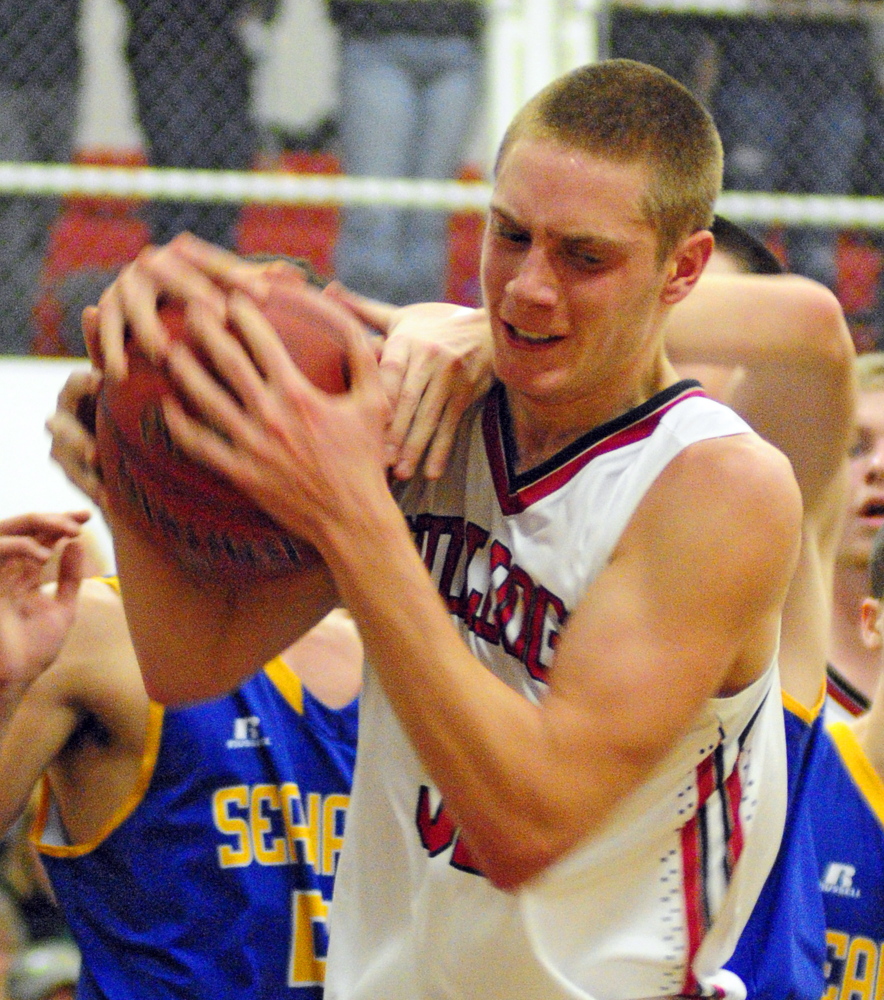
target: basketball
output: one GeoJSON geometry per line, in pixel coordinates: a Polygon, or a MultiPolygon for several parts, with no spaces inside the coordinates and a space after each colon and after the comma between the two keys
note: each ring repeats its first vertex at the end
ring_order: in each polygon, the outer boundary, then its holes
{"type": "MultiPolygon", "coordinates": [[[[160,400],[176,392],[164,373],[139,351],[127,345],[128,375],[123,381],[102,385],[96,406],[96,434],[98,453],[109,501],[187,570],[229,583],[242,583],[288,575],[320,561],[319,553],[306,541],[290,535],[224,479],[178,452],[165,425],[160,400]]],[[[338,393],[346,390],[346,368],[343,338],[333,319],[344,314],[340,306],[316,294],[295,295],[289,278],[275,279],[268,299],[261,306],[262,312],[276,330],[293,360],[312,383],[327,392],[338,393]]],[[[189,338],[183,305],[169,302],[160,306],[159,314],[173,340],[189,338]]]]}

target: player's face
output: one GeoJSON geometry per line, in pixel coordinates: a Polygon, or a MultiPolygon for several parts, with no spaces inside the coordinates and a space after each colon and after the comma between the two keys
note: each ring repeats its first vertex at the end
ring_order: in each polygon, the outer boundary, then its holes
{"type": "Polygon", "coordinates": [[[549,405],[586,415],[587,428],[656,393],[663,351],[658,329],[665,309],[662,298],[673,260],[657,261],[657,235],[641,209],[649,180],[643,163],[618,163],[585,154],[550,140],[520,139],[509,149],[498,170],[483,246],[482,267],[483,292],[493,328],[496,373],[506,385],[514,411],[523,403],[535,416],[549,405]]]}
{"type": "Polygon", "coordinates": [[[839,562],[861,567],[867,566],[875,533],[884,523],[884,390],[860,391],[857,406],[857,427],[849,462],[849,497],[838,554],[839,562]]]}

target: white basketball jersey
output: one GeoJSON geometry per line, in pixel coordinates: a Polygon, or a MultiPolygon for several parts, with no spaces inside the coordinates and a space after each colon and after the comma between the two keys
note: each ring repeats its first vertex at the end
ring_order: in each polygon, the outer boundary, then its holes
{"type": "MultiPolygon", "coordinates": [[[[780,842],[785,808],[785,747],[776,663],[762,677],[735,697],[711,700],[692,728],[642,787],[624,800],[606,826],[529,884],[510,894],[496,888],[477,870],[435,786],[423,769],[369,667],[362,700],[356,775],[331,918],[327,1000],[624,1000],[681,994],[741,998],[740,981],[721,971],[757,898],[780,842]]],[[[516,476],[505,396],[499,387],[465,420],[447,474],[439,483],[414,480],[401,500],[415,540],[471,650],[500,678],[534,702],[543,698],[558,635],[568,616],[606,561],[644,494],[670,460],[693,442],[750,430],[732,411],[708,399],[695,383],[682,382],[580,439],[535,470],[516,476]]]]}

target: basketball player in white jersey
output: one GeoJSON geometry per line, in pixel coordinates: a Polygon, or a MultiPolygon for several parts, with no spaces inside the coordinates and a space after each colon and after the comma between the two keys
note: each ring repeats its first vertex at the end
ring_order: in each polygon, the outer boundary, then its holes
{"type": "Polygon", "coordinates": [[[462,421],[448,471],[435,483],[411,483],[397,506],[387,486],[383,437],[389,411],[373,354],[359,331],[346,323],[352,383],[346,396],[329,399],[306,384],[257,310],[236,294],[219,306],[209,279],[236,285],[227,258],[188,244],[144,255],[102,300],[100,338],[90,331],[91,350],[112,378],[120,369],[123,325],[168,364],[203,423],[170,401],[165,414],[179,446],[227,476],[287,528],[316,542],[327,565],[279,587],[230,592],[185,576],[147,544],[122,510],[110,511],[130,622],[149,690],[170,701],[234,684],[246,655],[256,667],[342,597],[358,623],[370,657],[356,782],[333,919],[327,994],[332,997],[616,998],[743,995],[741,983],[721,971],[777,851],[786,797],[776,655],[782,604],[798,551],[801,500],[788,463],[733,414],[675,375],[663,348],[663,322],[698,280],[713,246],[708,227],[720,183],[721,147],[709,116],[686,91],[659,71],[623,60],[577,70],[544,90],[517,116],[501,147],[483,257],[483,288],[493,330],[496,386],[462,421]],[[198,300],[202,346],[241,402],[236,402],[183,350],[164,343],[152,306],[158,290],[198,300]],[[223,331],[227,314],[240,326],[247,352],[223,331]],[[151,629],[158,615],[175,628],[151,629]]]}

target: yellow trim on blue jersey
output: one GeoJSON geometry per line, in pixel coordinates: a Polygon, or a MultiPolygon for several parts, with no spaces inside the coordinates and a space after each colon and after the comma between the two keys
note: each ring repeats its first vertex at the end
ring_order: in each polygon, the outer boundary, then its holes
{"type": "Polygon", "coordinates": [[[866,756],[849,724],[842,722],[832,722],[827,729],[848,772],[862,793],[869,807],[876,816],[879,822],[884,826],[884,783],[866,756]]]}
{"type": "Polygon", "coordinates": [[[264,672],[274,685],[285,700],[299,715],[303,715],[304,709],[303,687],[302,682],[281,656],[277,656],[265,665],[264,672]]]}
{"type": "Polygon", "coordinates": [[[813,708],[808,708],[799,702],[784,689],[781,690],[783,705],[784,709],[788,711],[809,725],[813,723],[824,707],[826,696],[826,683],[823,681],[818,699],[813,708]]]}
{"type": "Polygon", "coordinates": [[[38,809],[30,834],[30,840],[41,853],[56,857],[78,857],[91,852],[98,846],[134,812],[144,798],[152,779],[159,751],[165,708],[157,703],[150,700],[148,708],[149,712],[145,740],[145,747],[137,779],[131,791],[94,838],[82,844],[62,845],[47,844],[42,841],[48,818],[51,799],[51,790],[47,775],[43,776],[38,809]]]}

